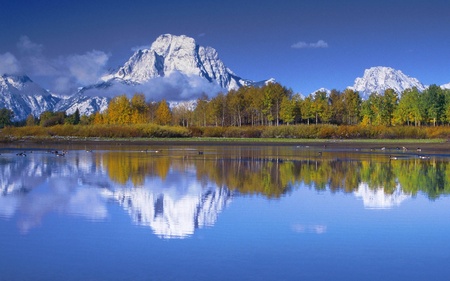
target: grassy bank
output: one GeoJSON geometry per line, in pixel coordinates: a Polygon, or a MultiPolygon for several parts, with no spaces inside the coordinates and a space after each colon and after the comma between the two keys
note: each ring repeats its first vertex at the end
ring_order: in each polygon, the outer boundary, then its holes
{"type": "Polygon", "coordinates": [[[113,139],[132,139],[141,140],[150,139],[166,141],[188,140],[193,141],[198,140],[214,142],[234,141],[271,142],[293,142],[313,140],[355,140],[359,142],[366,140],[381,140],[385,142],[391,140],[397,140],[416,142],[420,140],[432,140],[440,142],[450,139],[450,127],[412,127],[402,126],[398,127],[376,126],[364,126],[360,125],[350,126],[320,125],[303,125],[256,127],[196,127],[162,126],[151,124],[143,124],[139,125],[58,125],[50,127],[33,126],[23,127],[10,127],[0,130],[0,141],[6,142],[27,139],[87,138],[113,139]]]}

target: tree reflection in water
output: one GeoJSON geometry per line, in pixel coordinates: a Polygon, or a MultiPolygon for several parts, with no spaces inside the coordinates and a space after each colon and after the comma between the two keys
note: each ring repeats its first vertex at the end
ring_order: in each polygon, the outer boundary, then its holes
{"type": "Polygon", "coordinates": [[[0,157],[0,217],[11,218],[20,212],[23,216],[17,220],[23,233],[40,224],[44,216],[51,212],[64,212],[96,220],[105,219],[108,215],[106,204],[110,200],[117,202],[129,213],[134,223],[152,228],[159,237],[185,237],[192,234],[196,228],[213,225],[218,215],[229,203],[234,196],[253,195],[276,199],[286,195],[303,185],[321,191],[354,193],[357,198],[361,198],[367,208],[388,208],[398,205],[407,198],[422,193],[432,200],[450,193],[450,165],[446,158],[429,157],[425,159],[412,155],[393,161],[386,154],[341,153],[305,151],[275,147],[263,148],[226,148],[211,147],[203,150],[201,154],[195,149],[168,149],[155,153],[131,151],[105,151],[93,153],[82,151],[71,151],[64,157],[57,157],[53,154],[42,151],[31,154],[27,157],[17,157],[15,152],[3,153],[0,157]]]}
{"type": "Polygon", "coordinates": [[[325,158],[321,157],[268,157],[264,155],[241,155],[227,156],[221,155],[189,157],[185,155],[177,156],[162,155],[147,157],[133,157],[122,152],[110,152],[98,155],[107,169],[111,179],[121,184],[131,181],[136,187],[142,185],[146,176],[155,176],[165,179],[170,169],[182,172],[189,170],[194,170],[199,181],[210,181],[221,187],[225,187],[240,194],[256,194],[265,196],[269,198],[277,198],[289,192],[301,183],[318,190],[328,190],[332,192],[355,192],[362,184],[371,190],[382,190],[384,194],[393,194],[400,187],[403,192],[413,196],[420,192],[426,194],[430,200],[450,193],[450,164],[446,159],[432,158],[426,160],[414,156],[400,160],[391,161],[384,155],[376,155],[370,158],[336,157],[325,158]]]}

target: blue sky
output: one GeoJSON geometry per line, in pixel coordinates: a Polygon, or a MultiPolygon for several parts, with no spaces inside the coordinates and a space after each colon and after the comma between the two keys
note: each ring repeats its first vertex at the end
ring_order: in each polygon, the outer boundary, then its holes
{"type": "Polygon", "coordinates": [[[270,0],[250,1],[235,0],[223,1],[140,1],[70,1],[66,0],[16,1],[2,1],[0,12],[2,31],[0,38],[0,71],[5,72],[11,69],[26,72],[35,81],[55,90],[63,87],[68,80],[80,85],[91,82],[107,69],[117,67],[131,57],[133,48],[150,45],[160,34],[186,35],[195,38],[198,44],[213,47],[218,51],[220,59],[239,76],[256,81],[273,78],[296,93],[308,94],[322,87],[342,90],[353,84],[355,78],[362,76],[365,69],[374,66],[388,66],[400,70],[426,84],[444,84],[450,82],[450,2],[446,0],[435,0],[421,1],[416,0],[340,1],[317,0],[295,1],[270,0]]]}

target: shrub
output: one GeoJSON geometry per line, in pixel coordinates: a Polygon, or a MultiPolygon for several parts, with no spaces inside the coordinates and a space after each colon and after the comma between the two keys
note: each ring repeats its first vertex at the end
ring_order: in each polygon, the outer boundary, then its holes
{"type": "Polygon", "coordinates": [[[226,128],[224,127],[208,127],[204,128],[202,136],[205,137],[224,137],[226,130],[226,128]]]}
{"type": "Polygon", "coordinates": [[[188,128],[191,136],[194,137],[202,137],[204,132],[203,133],[203,129],[199,127],[190,127],[188,128]]]}

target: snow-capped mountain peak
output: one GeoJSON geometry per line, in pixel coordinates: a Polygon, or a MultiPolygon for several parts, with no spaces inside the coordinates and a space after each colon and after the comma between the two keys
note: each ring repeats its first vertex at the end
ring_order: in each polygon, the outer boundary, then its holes
{"type": "Polygon", "coordinates": [[[169,34],[165,34],[158,37],[149,48],[142,48],[134,53],[121,67],[107,75],[103,76],[99,83],[82,87],[73,95],[65,97],[59,97],[51,94],[25,76],[21,78],[3,75],[0,79],[0,108],[5,107],[14,111],[15,120],[23,120],[31,113],[38,117],[44,110],[63,111],[71,115],[77,109],[83,114],[89,115],[95,112],[105,110],[110,99],[116,95],[124,94],[144,93],[149,100],[157,100],[163,97],[169,101],[185,101],[194,100],[203,93],[213,96],[221,91],[235,90],[242,86],[262,86],[268,83],[273,83],[274,79],[257,82],[241,78],[229,69],[219,58],[218,52],[212,47],[199,46],[193,38],[183,35],[178,36],[169,34]]]}
{"type": "Polygon", "coordinates": [[[382,95],[386,89],[392,89],[400,95],[405,89],[416,87],[419,91],[423,91],[426,87],[420,82],[415,78],[410,77],[406,75],[401,71],[388,67],[379,66],[377,67],[373,67],[365,70],[363,77],[356,78],[354,85],[352,88],[360,93],[361,97],[364,99],[368,98],[371,93],[376,92],[382,95]]]}
{"type": "Polygon", "coordinates": [[[0,76],[0,108],[6,108],[12,110],[14,114],[14,120],[24,120],[29,114],[33,114],[34,116],[38,116],[43,112],[47,110],[52,110],[59,101],[60,99],[44,89],[25,75],[5,75],[0,76]]]}
{"type": "Polygon", "coordinates": [[[107,75],[102,78],[103,81],[109,81],[113,80],[123,82],[127,84],[141,84],[146,82],[155,77],[165,77],[174,72],[178,72],[188,76],[197,76],[205,78],[210,82],[216,82],[220,87],[228,90],[232,89],[236,89],[241,86],[253,83],[237,76],[220,60],[217,52],[214,48],[199,46],[193,38],[183,35],[178,36],[169,34],[165,34],[158,37],[151,45],[150,49],[141,49],[135,52],[125,64],[119,68],[117,72],[107,75]]]}

